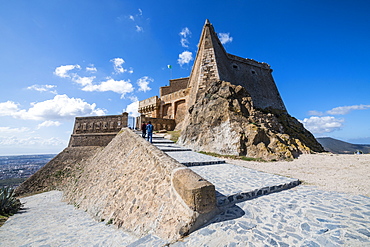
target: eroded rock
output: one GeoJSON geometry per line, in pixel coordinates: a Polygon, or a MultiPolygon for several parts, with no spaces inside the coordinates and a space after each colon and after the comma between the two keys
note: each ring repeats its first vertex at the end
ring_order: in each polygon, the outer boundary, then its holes
{"type": "Polygon", "coordinates": [[[196,103],[190,107],[186,126],[183,129],[178,142],[197,151],[202,151],[230,155],[239,155],[265,159],[270,161],[274,159],[278,160],[295,158],[304,153],[320,152],[324,151],[322,147],[310,132],[306,130],[300,122],[285,111],[273,109],[258,109],[254,107],[252,99],[244,87],[223,81],[214,81],[197,95],[196,103]]]}

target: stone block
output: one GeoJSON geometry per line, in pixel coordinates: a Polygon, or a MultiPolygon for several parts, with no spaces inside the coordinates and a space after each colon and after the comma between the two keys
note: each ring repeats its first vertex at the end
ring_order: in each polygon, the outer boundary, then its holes
{"type": "Polygon", "coordinates": [[[174,187],[177,192],[188,206],[193,210],[201,214],[208,213],[212,211],[216,208],[216,201],[215,186],[188,168],[176,170],[173,174],[172,183],[174,187]]]}

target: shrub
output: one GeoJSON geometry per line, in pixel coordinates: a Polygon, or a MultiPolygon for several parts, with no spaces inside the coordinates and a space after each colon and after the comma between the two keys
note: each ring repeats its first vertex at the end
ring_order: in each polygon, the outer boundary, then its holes
{"type": "Polygon", "coordinates": [[[0,189],[0,215],[3,216],[9,216],[14,214],[20,209],[22,205],[19,199],[17,199],[14,195],[14,189],[13,189],[9,187],[4,187],[0,189]]]}

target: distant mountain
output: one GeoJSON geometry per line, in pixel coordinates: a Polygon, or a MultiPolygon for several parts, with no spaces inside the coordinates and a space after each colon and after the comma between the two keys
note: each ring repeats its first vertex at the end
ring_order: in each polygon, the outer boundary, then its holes
{"type": "Polygon", "coordinates": [[[325,150],[336,154],[352,154],[358,151],[360,151],[364,153],[365,154],[369,154],[370,152],[370,145],[360,144],[353,144],[328,137],[324,137],[322,138],[316,138],[319,143],[323,146],[325,150]]]}

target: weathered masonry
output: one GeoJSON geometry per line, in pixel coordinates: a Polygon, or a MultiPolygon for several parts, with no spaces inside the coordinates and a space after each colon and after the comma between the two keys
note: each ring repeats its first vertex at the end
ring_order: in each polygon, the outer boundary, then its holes
{"type": "Polygon", "coordinates": [[[128,126],[128,113],[125,112],[120,115],[99,116],[87,117],[76,117],[74,126],[73,133],[70,138],[69,147],[88,146],[106,146],[117,134],[122,128],[128,126]]]}
{"type": "Polygon", "coordinates": [[[160,87],[160,96],[155,96],[139,102],[139,111],[142,115],[137,122],[137,128],[143,120],[150,119],[157,130],[162,129],[172,130],[181,123],[182,123],[187,113],[188,108],[194,104],[198,93],[202,93],[206,85],[215,80],[226,81],[230,82],[235,85],[241,85],[247,90],[251,97],[256,108],[267,109],[267,108],[280,110],[286,112],[285,106],[281,98],[272,76],[272,70],[268,64],[255,61],[256,60],[244,58],[227,53],[217,36],[211,23],[207,20],[203,28],[195,61],[191,72],[190,77],[170,80],[170,86],[160,87]],[[172,125],[163,125],[162,119],[174,119],[172,125]]]}

